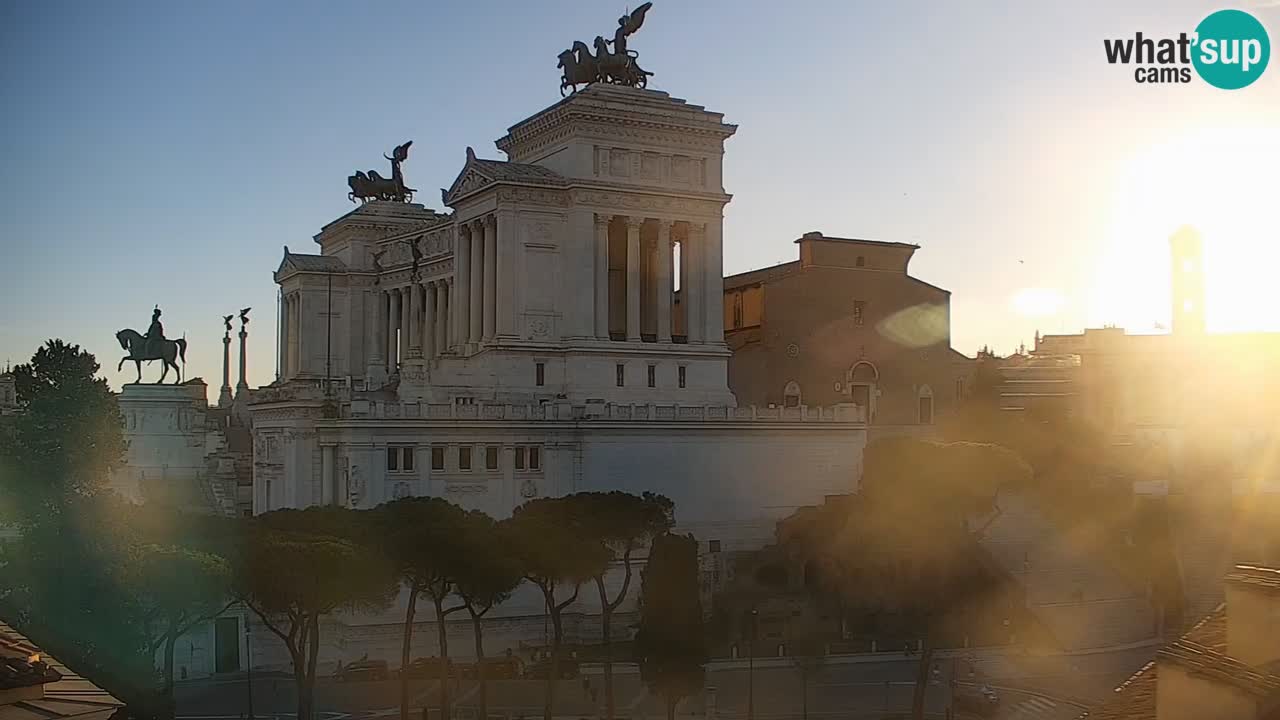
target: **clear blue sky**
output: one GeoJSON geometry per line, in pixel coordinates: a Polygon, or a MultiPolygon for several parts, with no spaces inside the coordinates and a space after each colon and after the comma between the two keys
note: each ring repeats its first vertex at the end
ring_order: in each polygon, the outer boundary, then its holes
{"type": "MultiPolygon", "coordinates": [[[[153,303],[162,304],[168,335],[190,340],[189,374],[219,382],[220,316],[251,305],[251,382],[268,383],[274,372],[275,290],[271,277],[286,243],[295,251],[315,252],[312,234],[349,208],[344,180],[353,169],[381,166],[381,154],[406,138],[415,141],[405,175],[431,206],[461,166],[467,144],[486,157],[501,157],[492,144],[510,124],[559,99],[556,54],[573,42],[611,31],[623,2],[472,0],[468,2],[7,2],[0,11],[0,96],[3,100],[0,181],[0,360],[25,361],[44,338],[59,336],[93,350],[118,385],[116,329],[145,329],[153,303]]],[[[1089,297],[1102,265],[1115,259],[1115,200],[1134,154],[1204,128],[1253,133],[1253,148],[1209,143],[1237,163],[1270,163],[1264,178],[1274,187],[1280,152],[1280,60],[1249,89],[1228,93],[1203,85],[1139,86],[1129,70],[1104,63],[1102,38],[1189,32],[1217,4],[1193,1],[1107,2],[850,2],[846,0],[698,2],[658,0],[632,45],[655,76],[650,86],[724,113],[741,130],[727,145],[725,185],[736,196],[726,212],[725,270],[735,272],[794,259],[794,239],[805,231],[919,243],[913,274],[953,292],[953,345],[968,354],[985,342],[1007,352],[1039,328],[1055,332],[1118,319],[1089,297]],[[1018,312],[1010,299],[1028,288],[1062,296],[1062,304],[1039,318],[1018,312]]],[[[1155,274],[1154,296],[1127,300],[1128,318],[1168,317],[1159,294],[1163,235],[1186,218],[1161,217],[1124,273],[1155,274]]],[[[1280,8],[1253,8],[1280,43],[1280,8]]],[[[1280,241],[1273,221],[1267,243],[1280,241]]]]}

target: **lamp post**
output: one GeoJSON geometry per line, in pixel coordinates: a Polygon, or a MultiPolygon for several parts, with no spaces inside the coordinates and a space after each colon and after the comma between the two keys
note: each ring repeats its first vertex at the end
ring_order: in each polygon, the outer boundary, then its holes
{"type": "Polygon", "coordinates": [[[244,628],[246,650],[247,706],[248,720],[254,720],[255,718],[253,706],[252,671],[251,635],[249,624],[249,615],[246,610],[245,619],[245,630],[244,628]]]}
{"type": "Polygon", "coordinates": [[[757,632],[757,622],[758,610],[753,607],[750,612],[750,619],[748,641],[748,691],[747,720],[754,720],[754,694],[753,681],[754,659],[754,643],[757,632]]]}

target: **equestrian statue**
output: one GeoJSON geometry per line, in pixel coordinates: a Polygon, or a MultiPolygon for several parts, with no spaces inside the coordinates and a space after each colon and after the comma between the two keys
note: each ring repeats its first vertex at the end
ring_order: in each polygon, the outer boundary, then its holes
{"type": "Polygon", "coordinates": [[[163,383],[169,368],[173,368],[177,374],[176,384],[181,382],[182,371],[178,364],[179,359],[185,365],[185,351],[187,344],[184,338],[174,340],[166,339],[160,319],[162,312],[157,306],[153,311],[152,321],[145,336],[132,329],[123,329],[117,333],[116,337],[122,348],[128,353],[118,364],[117,371],[121,371],[124,361],[134,361],[137,368],[137,379],[134,383],[141,383],[141,361],[162,360],[162,375],[156,384],[163,383]]]}
{"type": "Polygon", "coordinates": [[[359,199],[362,203],[374,200],[395,201],[408,203],[412,202],[413,194],[416,190],[406,186],[400,166],[407,158],[409,148],[413,141],[409,141],[394,149],[391,156],[383,155],[392,165],[392,174],[390,178],[384,178],[375,170],[371,170],[367,173],[359,171],[348,178],[349,192],[348,197],[353,203],[359,199]]]}
{"type": "Polygon", "coordinates": [[[602,36],[596,36],[594,43],[595,55],[586,44],[580,41],[574,42],[573,46],[559,55],[559,67],[562,71],[561,93],[563,97],[567,88],[577,91],[579,86],[600,82],[643,88],[647,86],[647,79],[653,74],[640,68],[636,62],[638,55],[627,48],[627,38],[639,30],[652,3],[645,2],[633,11],[620,17],[613,41],[607,40],[602,36]]]}

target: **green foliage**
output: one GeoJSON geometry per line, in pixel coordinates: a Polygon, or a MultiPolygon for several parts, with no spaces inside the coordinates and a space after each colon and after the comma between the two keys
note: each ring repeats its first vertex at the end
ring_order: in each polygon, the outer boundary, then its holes
{"type": "Polygon", "coordinates": [[[707,659],[701,605],[698,588],[697,543],[693,536],[663,535],[654,540],[647,565],[642,571],[642,586],[640,598],[640,624],[633,646],[636,661],[640,666],[642,678],[652,691],[666,700],[670,718],[678,701],[702,690],[707,659]]]}
{"type": "Polygon", "coordinates": [[[116,400],[103,378],[96,377],[99,366],[93,355],[59,340],[50,340],[35,353],[31,362],[13,367],[20,412],[0,436],[0,465],[5,466],[0,494],[7,495],[10,502],[2,503],[17,510],[9,520],[26,526],[62,509],[67,497],[97,494],[106,488],[110,470],[122,461],[126,445],[116,400]]]}
{"type": "Polygon", "coordinates": [[[482,615],[494,606],[506,600],[523,580],[523,575],[513,543],[505,528],[483,513],[473,511],[467,513],[458,538],[465,560],[455,572],[455,591],[474,615],[482,615]]]}

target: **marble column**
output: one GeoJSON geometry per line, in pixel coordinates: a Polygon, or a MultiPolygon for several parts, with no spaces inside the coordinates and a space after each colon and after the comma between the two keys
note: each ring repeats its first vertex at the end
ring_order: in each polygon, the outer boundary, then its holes
{"type": "Polygon", "coordinates": [[[247,352],[246,348],[247,340],[247,324],[242,320],[241,329],[238,334],[239,340],[239,379],[237,385],[237,393],[248,389],[246,374],[247,372],[247,352]]]}
{"type": "Polygon", "coordinates": [[[627,267],[626,296],[627,300],[626,327],[626,340],[631,341],[641,341],[640,318],[641,281],[640,272],[640,231],[643,221],[641,217],[627,216],[625,220],[627,231],[627,267]]]}
{"type": "Polygon", "coordinates": [[[658,225],[657,246],[656,283],[657,343],[671,343],[671,326],[673,282],[672,271],[671,220],[659,220],[658,225]]]}
{"type": "Polygon", "coordinates": [[[435,328],[437,308],[435,283],[428,283],[421,288],[425,294],[425,308],[420,327],[423,334],[422,343],[422,356],[429,359],[434,358],[436,345],[436,332],[435,328]]]}
{"type": "Polygon", "coordinates": [[[477,344],[481,340],[483,328],[484,308],[483,278],[485,265],[484,248],[484,229],[482,220],[475,220],[471,226],[471,257],[468,300],[469,306],[469,321],[467,335],[468,342],[477,344]]]}
{"type": "Polygon", "coordinates": [[[290,331],[290,377],[295,376],[300,373],[302,365],[301,360],[301,306],[299,296],[295,293],[289,299],[290,311],[289,327],[290,331]]]}
{"type": "Polygon", "coordinates": [[[445,278],[436,283],[437,325],[436,329],[437,337],[437,353],[442,354],[448,350],[450,334],[453,330],[453,324],[450,312],[450,289],[452,282],[450,278],[445,278]]]}
{"type": "Polygon", "coordinates": [[[399,315],[399,295],[397,290],[390,288],[387,292],[388,311],[387,316],[387,358],[388,372],[395,372],[398,364],[397,341],[397,326],[399,315]]]}
{"type": "Polygon", "coordinates": [[[400,316],[399,320],[400,336],[398,348],[398,357],[401,364],[410,357],[409,338],[411,334],[412,321],[410,312],[411,306],[412,285],[400,288],[400,316]]]}
{"type": "Polygon", "coordinates": [[[459,226],[455,244],[456,261],[454,277],[455,295],[451,300],[455,310],[454,331],[452,345],[462,345],[467,342],[470,323],[469,307],[472,254],[471,229],[469,225],[459,226]]]}
{"type": "Polygon", "coordinates": [[[496,286],[497,272],[496,217],[488,216],[483,220],[484,235],[483,304],[483,323],[482,327],[483,339],[487,341],[492,340],[496,331],[497,309],[497,290],[496,286]]]}
{"type": "Polygon", "coordinates": [[[410,306],[408,313],[409,320],[405,332],[409,348],[409,357],[422,357],[422,335],[421,331],[422,315],[422,288],[416,283],[412,283],[406,288],[409,294],[410,306]]]}
{"type": "MultiPolygon", "coordinates": [[[[287,296],[282,295],[280,301],[278,340],[278,363],[280,379],[288,379],[288,333],[289,329],[288,314],[288,300],[287,296]]],[[[224,385],[229,389],[229,376],[224,379],[224,385]]],[[[226,340],[229,354],[229,336],[226,340]]],[[[229,364],[229,355],[224,364],[229,364]]]]}
{"type": "MultiPolygon", "coordinates": [[[[687,252],[682,252],[682,261],[687,268],[686,277],[688,282],[682,289],[682,299],[687,302],[686,311],[687,334],[689,343],[702,343],[704,336],[704,318],[702,312],[704,287],[703,274],[704,236],[703,225],[699,223],[687,223],[687,252]]],[[[723,279],[719,283],[723,288],[723,279]]]]}
{"type": "Polygon", "coordinates": [[[229,361],[229,348],[231,343],[229,330],[224,333],[223,342],[224,346],[223,369],[222,375],[223,379],[218,402],[218,407],[227,407],[231,404],[232,398],[232,392],[229,380],[230,376],[229,361]]]}
{"type": "Polygon", "coordinates": [[[706,262],[702,275],[704,282],[704,307],[705,321],[703,338],[706,343],[724,343],[723,286],[723,269],[721,231],[721,221],[706,223],[703,236],[706,262]]]}
{"type": "Polygon", "coordinates": [[[331,445],[321,445],[321,468],[322,492],[321,505],[335,505],[335,466],[334,457],[335,447],[331,445]]]}
{"type": "Polygon", "coordinates": [[[594,218],[595,241],[594,250],[595,319],[594,331],[596,339],[609,340],[609,226],[613,216],[596,214],[594,218]]]}
{"type": "Polygon", "coordinates": [[[364,304],[366,308],[365,330],[368,334],[367,345],[369,349],[367,361],[371,367],[381,366],[383,362],[382,356],[384,351],[384,344],[381,337],[382,328],[384,323],[382,317],[381,293],[376,291],[372,292],[364,291],[364,304]]]}

